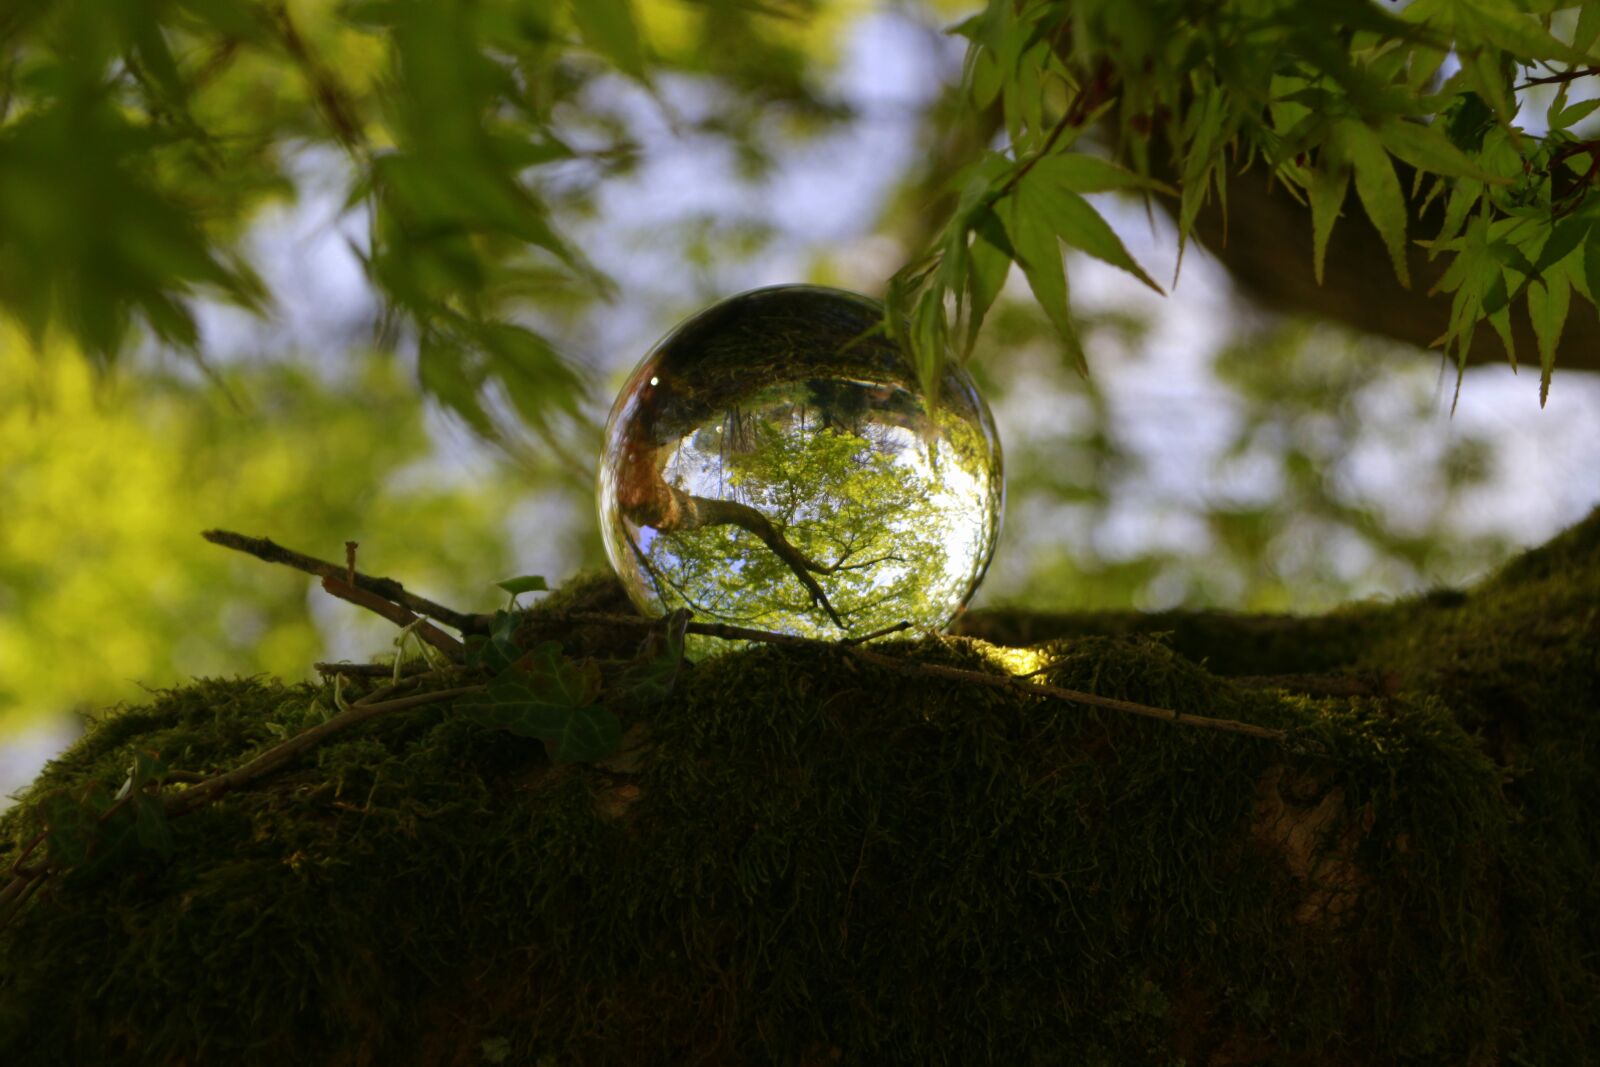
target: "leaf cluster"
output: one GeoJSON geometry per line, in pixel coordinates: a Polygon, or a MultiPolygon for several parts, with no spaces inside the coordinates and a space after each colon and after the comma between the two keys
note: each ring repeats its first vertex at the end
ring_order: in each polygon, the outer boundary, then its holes
{"type": "Polygon", "coordinates": [[[519,618],[511,612],[497,612],[490,634],[469,645],[468,664],[494,673],[484,692],[457,705],[459,711],[480,725],[542,740],[554,761],[579,761],[600,759],[614,751],[622,735],[618,716],[598,703],[603,686],[599,665],[593,661],[578,663],[566,656],[559,642],[541,642],[523,652],[514,639],[519,618]]]}
{"type": "MultiPolygon", "coordinates": [[[[423,388],[488,437],[513,413],[557,449],[557,426],[581,417],[586,381],[551,340],[552,317],[611,293],[611,285],[568,234],[564,221],[591,208],[597,184],[634,166],[639,152],[618,86],[629,83],[678,129],[726,137],[745,161],[761,164],[760,129],[779,119],[823,121],[840,113],[814,86],[819,48],[807,36],[817,3],[715,0],[684,10],[630,0],[284,2],[280,0],[23,1],[0,17],[0,309],[39,338],[55,329],[104,362],[140,335],[188,351],[201,345],[193,304],[201,295],[265,311],[271,298],[242,255],[240,238],[265,203],[291,194],[293,161],[312,152],[342,161],[350,216],[366,233],[352,242],[385,306],[384,338],[415,343],[423,388]],[[713,103],[694,117],[680,115],[660,88],[670,75],[707,82],[713,103]]],[[[1584,83],[1600,65],[1600,13],[1558,0],[1420,0],[1394,14],[1366,0],[995,0],[951,30],[968,44],[955,122],[976,122],[992,134],[950,181],[950,206],[932,241],[890,282],[887,324],[912,350],[927,385],[954,354],[964,358],[1014,263],[1080,363],[1062,244],[1159,286],[1130,254],[1091,198],[1120,191],[1169,201],[1185,243],[1204,205],[1226,205],[1230,172],[1261,166],[1310,208],[1318,267],[1351,194],[1383,238],[1402,286],[1414,242],[1449,264],[1439,288],[1452,296],[1451,325],[1438,342],[1464,364],[1475,325],[1489,321],[1511,347],[1512,312],[1532,319],[1545,391],[1574,296],[1593,304],[1600,251],[1590,190],[1600,176],[1600,141],[1589,135],[1596,104],[1584,83]],[[1413,233],[1422,206],[1446,205],[1437,232],[1413,233]],[[1551,92],[1541,119],[1529,102],[1551,92]]]]}
{"type": "Polygon", "coordinates": [[[610,293],[610,283],[563,232],[556,216],[579,211],[596,181],[631,168],[638,151],[608,84],[625,78],[652,94],[660,71],[678,70],[730,83],[741,106],[705,116],[704,124],[740,135],[759,106],[818,110],[790,20],[811,10],[806,0],[760,9],[718,0],[675,20],[626,0],[287,2],[283,0],[66,0],[54,4],[25,0],[0,12],[0,308],[28,329],[37,347],[54,330],[104,364],[142,336],[197,354],[202,343],[193,308],[197,298],[221,299],[264,313],[271,299],[240,253],[240,238],[265,203],[292,195],[296,160],[310,157],[343,172],[348,222],[366,233],[350,242],[386,307],[381,336],[416,344],[423,387],[485,436],[496,436],[502,413],[514,413],[549,440],[552,424],[577,416],[586,383],[527,312],[551,313],[610,293]],[[709,45],[731,37],[749,45],[732,51],[709,45]]]}
{"type": "Polygon", "coordinates": [[[1409,286],[1408,248],[1415,240],[1450,263],[1438,288],[1454,295],[1450,329],[1437,341],[1464,366],[1473,329],[1486,319],[1499,333],[1514,364],[1510,310],[1522,303],[1538,339],[1544,397],[1573,293],[1594,304],[1589,265],[1600,263],[1591,190],[1600,174],[1600,143],[1581,132],[1597,102],[1568,95],[1600,66],[1600,9],[1533,0],[1422,0],[1393,15],[1363,0],[1211,3],[1193,0],[996,0],[954,30],[969,42],[963,89],[969,106],[1004,130],[1004,143],[971,162],[954,180],[959,205],[925,253],[898,276],[891,290],[891,321],[903,321],[925,377],[938,371],[954,334],[966,352],[1014,261],[1076,358],[1083,359],[1069,311],[1060,244],[1114,264],[1155,288],[1084,194],[1124,190],[1172,199],[1181,244],[1189,239],[1201,208],[1215,199],[1225,211],[1229,171],[1261,166],[1310,208],[1319,281],[1329,237],[1353,190],[1364,214],[1384,239],[1400,286],[1409,286]],[[1410,233],[1412,219],[1435,199],[1446,203],[1444,225],[1434,234],[1410,233]],[[1541,85],[1559,85],[1537,131],[1524,93],[1541,85]]]}

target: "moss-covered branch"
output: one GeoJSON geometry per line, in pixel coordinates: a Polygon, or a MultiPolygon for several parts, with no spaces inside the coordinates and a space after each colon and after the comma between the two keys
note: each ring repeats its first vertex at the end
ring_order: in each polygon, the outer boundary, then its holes
{"type": "MultiPolygon", "coordinates": [[[[1363,607],[1319,621],[1186,615],[1153,620],[1002,621],[1063,634],[1026,649],[962,637],[900,645],[901,653],[941,669],[1024,672],[1049,685],[1292,731],[1315,742],[1303,751],[889,668],[825,647],[760,647],[705,660],[683,674],[670,700],[628,713],[628,751],[603,765],[550,765],[538,741],[487,731],[442,704],[397,711],[338,736],[258,788],[236,791],[174,824],[171,858],[138,849],[97,877],[51,885],[0,937],[0,1055],[6,1062],[771,1063],[1574,1063],[1588,1055],[1600,1001],[1600,828],[1600,514],[1461,595],[1363,607]],[[1368,694],[1322,696],[1237,683],[1228,674],[1385,679],[1368,694]]],[[[121,776],[133,751],[155,750],[197,772],[241,765],[319,719],[327,688],[203,680],[106,717],[40,779],[39,792],[121,776]]],[[[526,625],[530,639],[561,638],[571,656],[626,657],[639,633],[584,619],[621,607],[612,583],[568,587],[526,625]]],[[[28,799],[1,819],[0,862],[11,863],[40,828],[28,799]]]]}

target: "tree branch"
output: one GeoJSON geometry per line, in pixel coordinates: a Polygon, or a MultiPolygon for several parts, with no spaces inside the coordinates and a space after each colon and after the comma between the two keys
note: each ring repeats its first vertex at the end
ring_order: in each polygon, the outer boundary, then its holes
{"type": "MultiPolygon", "coordinates": [[[[1197,215],[1193,234],[1227,270],[1244,294],[1266,310],[1328,320],[1428,350],[1449,328],[1452,295],[1432,291],[1450,263],[1448,256],[1430,260],[1426,250],[1408,240],[1406,256],[1413,286],[1408,290],[1398,284],[1385,244],[1350,195],[1328,242],[1323,283],[1318,285],[1313,270],[1313,233],[1309,207],[1269,180],[1264,166],[1228,176],[1227,213],[1214,199],[1197,215]]],[[[1557,370],[1600,370],[1600,317],[1574,312],[1565,322],[1557,353],[1557,370]]],[[[1484,321],[1473,332],[1468,364],[1505,363],[1504,347],[1492,327],[1484,321]]],[[[1418,214],[1412,201],[1407,227],[1408,238],[1426,238],[1438,232],[1442,221],[1443,197],[1418,214]]],[[[1537,342],[1524,303],[1518,300],[1511,309],[1513,339],[1519,352],[1537,352],[1537,342]]],[[[1151,151],[1152,176],[1169,183],[1176,178],[1163,151],[1151,151]]],[[[1399,160],[1393,162],[1402,189],[1412,188],[1416,170],[1399,160]]]]}
{"type": "Polygon", "coordinates": [[[681,499],[677,522],[673,526],[660,528],[666,530],[689,530],[714,525],[734,525],[756,536],[784,563],[807,590],[813,603],[821,607],[833,622],[842,629],[846,626],[829,601],[824,590],[812,574],[830,574],[829,568],[814,561],[790,542],[762,512],[739,502],[691,495],[672,490],[681,499]]]}
{"type": "Polygon", "coordinates": [[[1520,91],[1535,86],[1551,84],[1564,84],[1600,73],[1600,67],[1589,66],[1589,67],[1576,68],[1548,76],[1532,78],[1513,87],[1513,91],[1520,91]]]}
{"type": "MultiPolygon", "coordinates": [[[[267,562],[282,564],[319,577],[348,581],[352,575],[348,568],[285,548],[268,539],[251,537],[230,531],[216,529],[203,532],[201,536],[209,542],[250,555],[267,562]]],[[[485,617],[459,612],[409,592],[397,581],[354,572],[352,585],[423,615],[445,623],[466,634],[487,632],[485,617]]]]}
{"type": "Polygon", "coordinates": [[[461,662],[466,654],[462,643],[404,608],[375,594],[352,585],[340,578],[324,577],[321,583],[323,589],[331,595],[368,609],[403,629],[414,627],[418,637],[432,645],[456,662],[461,662]]]}

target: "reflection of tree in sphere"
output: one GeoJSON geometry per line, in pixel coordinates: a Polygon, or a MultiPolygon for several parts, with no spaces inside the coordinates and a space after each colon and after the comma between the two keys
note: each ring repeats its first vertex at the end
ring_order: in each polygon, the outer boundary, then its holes
{"type": "Polygon", "coordinates": [[[599,479],[601,523],[609,558],[638,607],[650,614],[683,606],[708,619],[817,637],[858,635],[904,620],[923,626],[943,626],[972,594],[993,554],[1003,499],[1000,452],[991,417],[972,380],[958,368],[947,369],[931,411],[901,350],[881,333],[882,307],[865,297],[820,287],[787,286],[752,291],[718,303],[681,324],[639,364],[617,399],[609,420],[599,479]]]}

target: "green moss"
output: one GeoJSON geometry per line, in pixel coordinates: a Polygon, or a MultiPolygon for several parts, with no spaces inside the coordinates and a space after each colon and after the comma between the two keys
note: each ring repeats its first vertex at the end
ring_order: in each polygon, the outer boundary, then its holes
{"type": "MultiPolygon", "coordinates": [[[[1061,637],[1042,647],[1053,683],[1171,708],[1291,728],[1291,747],[879,670],[828,650],[746,649],[689,670],[670,704],[641,713],[652,747],[632,773],[598,766],[549,766],[538,744],[476,729],[440,705],[390,715],[329,743],[288,772],[174,823],[174,857],[135,853],[105,877],[37,898],[0,937],[0,1058],[9,1063],[686,1063],[1419,1063],[1576,1063],[1592,1045],[1597,989],[1596,715],[1600,548],[1589,526],[1460,597],[1360,609],[1370,626],[1336,664],[1394,678],[1389,695],[1330,701],[1238,685],[1181,653],[1187,644],[1136,634],[1061,637]]],[[[251,680],[200,682],[108,716],[42,777],[36,791],[122,774],[135,744],[191,771],[227,767],[324,715],[330,692],[251,680]]],[[[993,646],[962,638],[898,645],[905,656],[992,670],[993,646]]],[[[27,801],[0,819],[9,856],[38,819],[27,801]]],[[[557,609],[606,603],[604,582],[559,594],[557,609]]]]}

